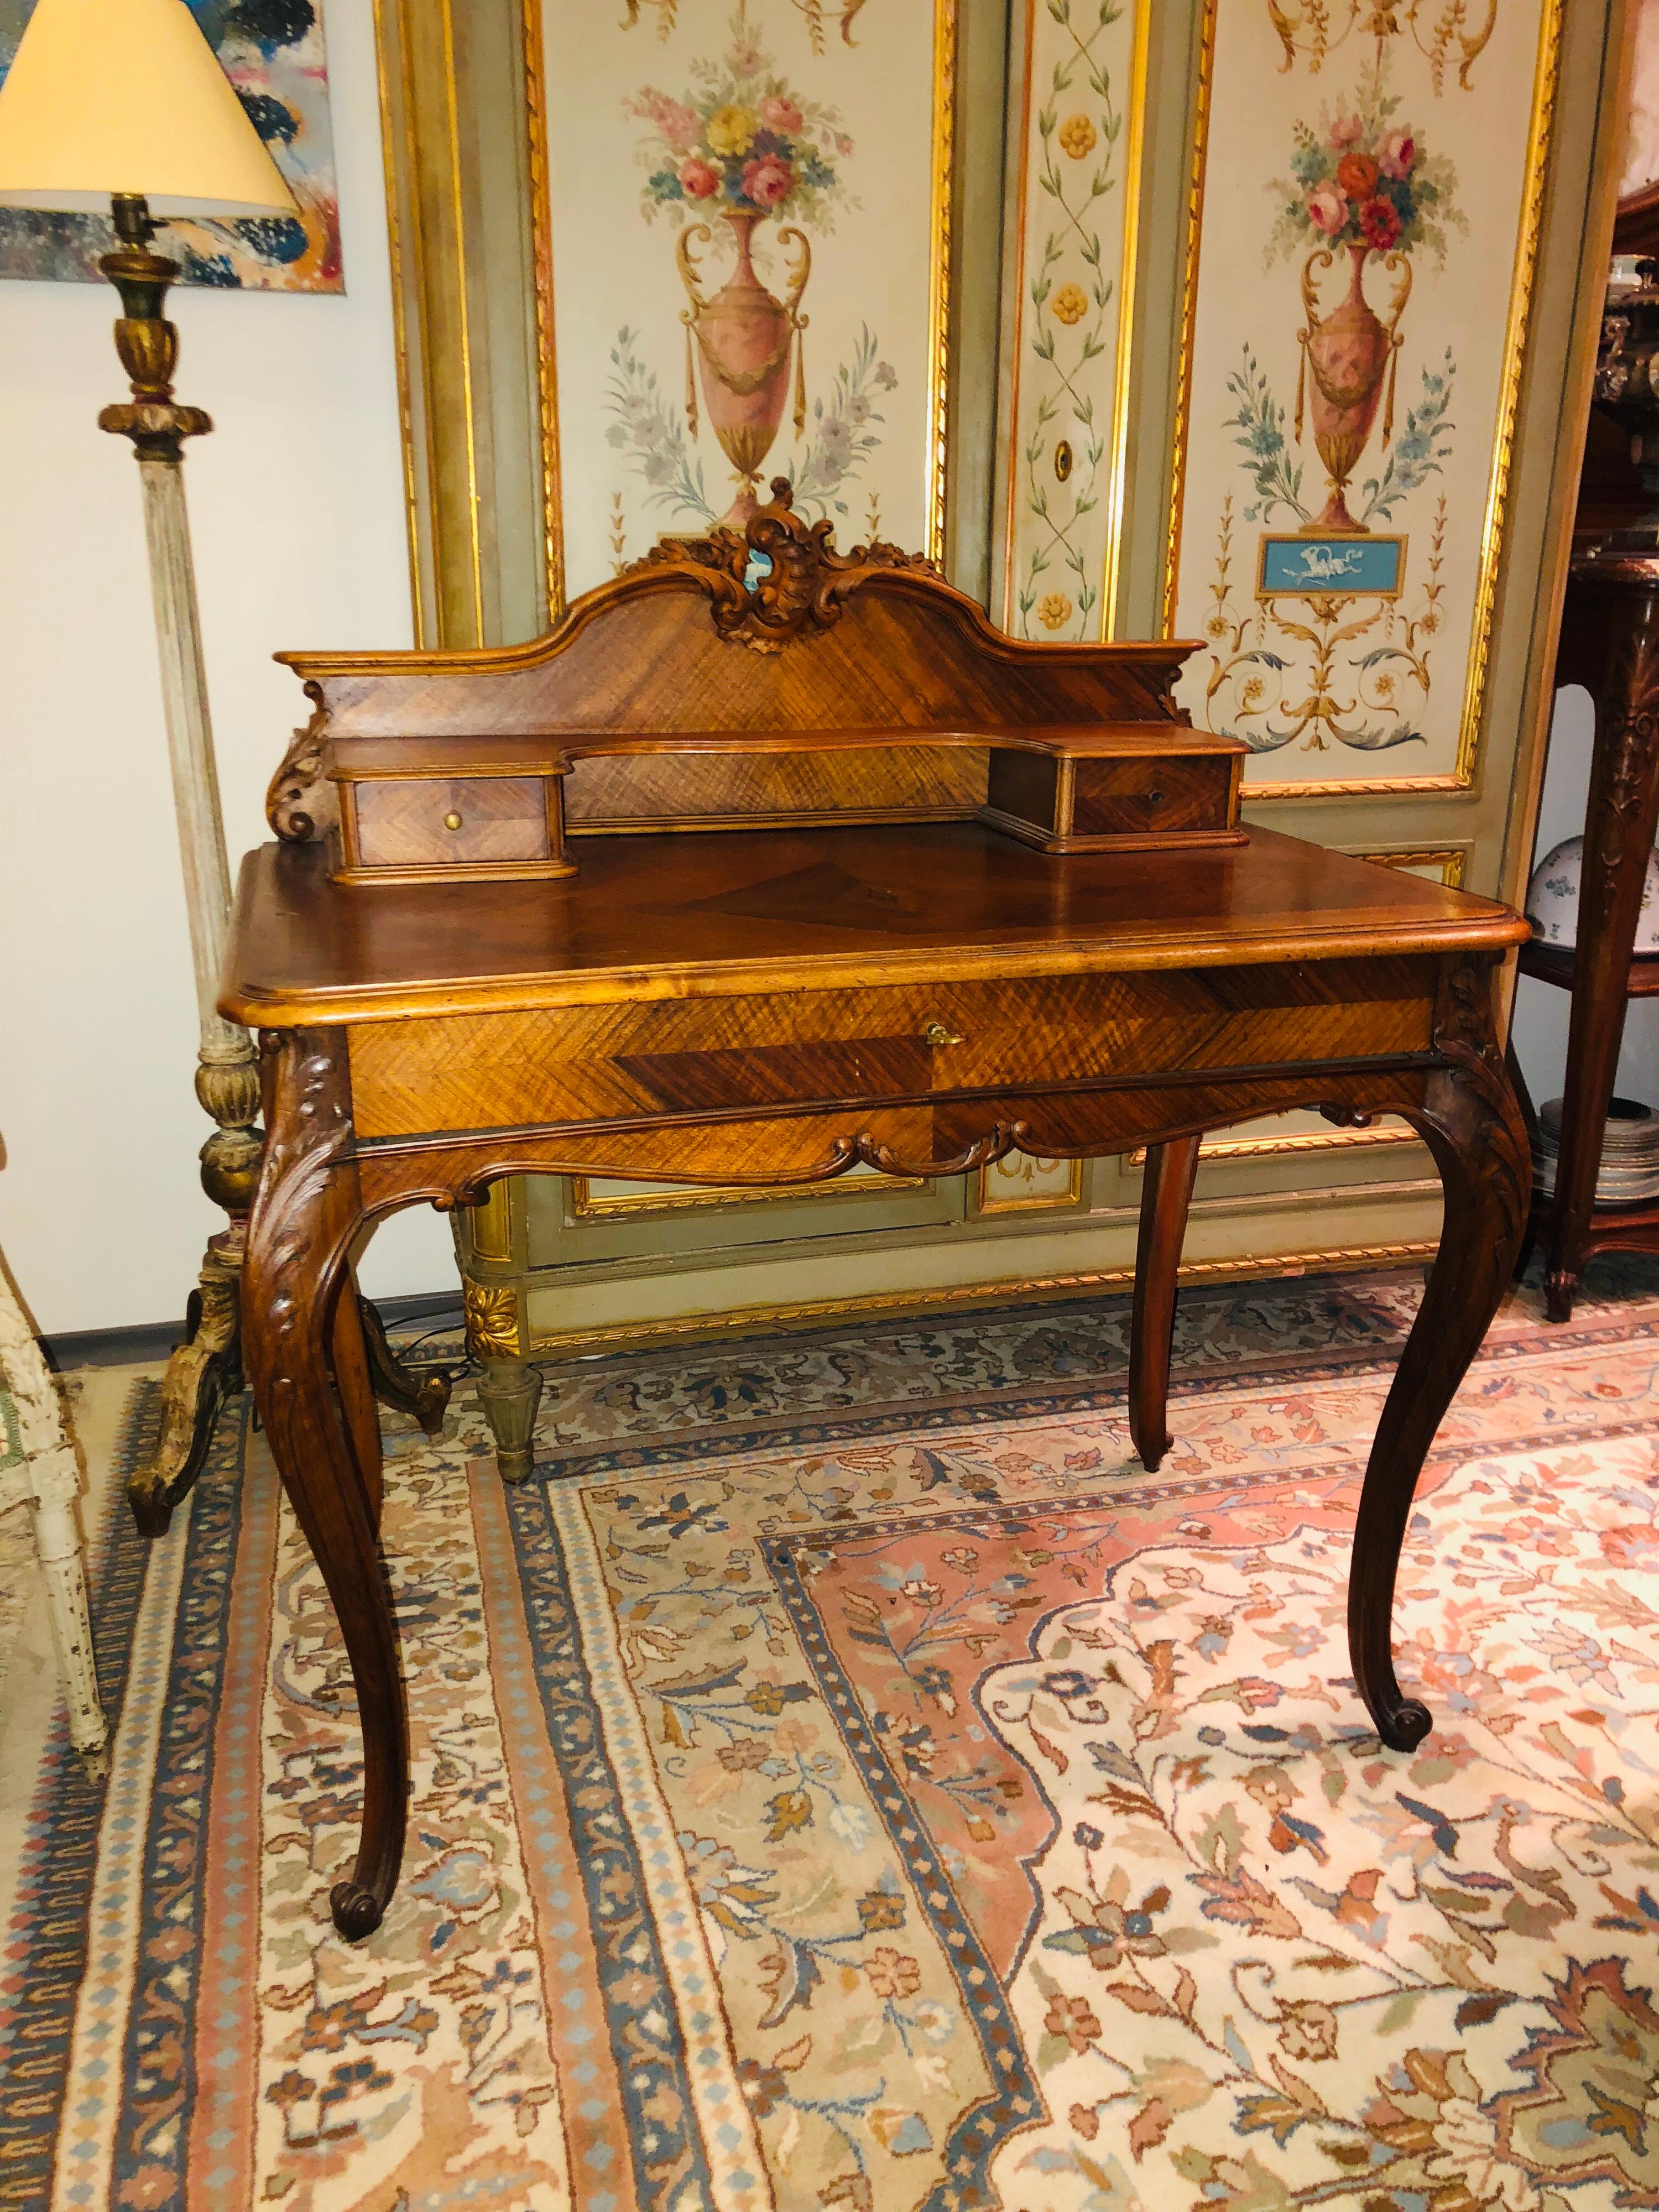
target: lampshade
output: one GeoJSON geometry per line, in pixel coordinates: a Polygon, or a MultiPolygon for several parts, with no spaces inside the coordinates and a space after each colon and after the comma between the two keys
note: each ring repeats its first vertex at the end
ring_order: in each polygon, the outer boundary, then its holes
{"type": "Polygon", "coordinates": [[[143,196],[156,216],[296,213],[295,201],[184,0],[38,0],[0,92],[0,204],[104,213],[117,194],[143,196]]]}

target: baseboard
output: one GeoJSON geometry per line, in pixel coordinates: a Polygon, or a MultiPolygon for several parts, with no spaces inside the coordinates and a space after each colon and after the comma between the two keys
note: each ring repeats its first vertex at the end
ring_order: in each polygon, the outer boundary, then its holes
{"type": "MultiPolygon", "coordinates": [[[[49,1365],[58,1373],[74,1369],[161,1364],[184,1337],[186,1325],[180,1320],[134,1325],[119,1328],[60,1333],[41,1339],[49,1365]]],[[[463,1321],[458,1291],[415,1295],[374,1301],[384,1323],[392,1329],[452,1319],[458,1328],[463,1321]]]]}

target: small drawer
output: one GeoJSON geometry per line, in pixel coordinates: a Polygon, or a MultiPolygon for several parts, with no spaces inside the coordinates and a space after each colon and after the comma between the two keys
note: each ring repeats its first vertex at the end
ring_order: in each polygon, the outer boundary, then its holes
{"type": "Polygon", "coordinates": [[[363,867],[441,866],[447,864],[537,860],[549,855],[546,787],[542,778],[458,777],[425,780],[385,779],[357,782],[347,787],[355,799],[356,860],[363,867]]]}
{"type": "Polygon", "coordinates": [[[1229,757],[1173,757],[1079,758],[1074,764],[1075,782],[1071,823],[1072,835],[1082,837],[1166,834],[1229,828],[1233,763],[1229,757]]]}
{"type": "Polygon", "coordinates": [[[981,817],[998,830],[1054,854],[1243,842],[1243,833],[1237,824],[1237,793],[1243,747],[1187,733],[1189,746],[1044,753],[997,747],[990,753],[987,801],[981,817]]]}

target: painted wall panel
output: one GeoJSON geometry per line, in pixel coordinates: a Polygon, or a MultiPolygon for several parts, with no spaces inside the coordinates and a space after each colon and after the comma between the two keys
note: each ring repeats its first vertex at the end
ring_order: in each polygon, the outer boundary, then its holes
{"type": "Polygon", "coordinates": [[[878,535],[937,553],[943,544],[944,358],[953,0],[884,8],[789,0],[635,0],[614,15],[583,0],[544,0],[544,101],[558,464],[566,591],[573,597],[642,555],[659,536],[743,519],[774,474],[791,477],[800,512],[833,521],[843,545],[878,535]]]}
{"type": "Polygon", "coordinates": [[[1207,128],[1198,173],[1169,594],[1172,629],[1206,640],[1179,692],[1198,723],[1242,736],[1253,750],[1246,786],[1259,795],[1455,790],[1473,780],[1556,71],[1560,0],[1499,0],[1487,11],[1435,3],[1408,9],[1212,0],[1206,31],[1207,128]]]}
{"type": "Polygon", "coordinates": [[[1001,587],[996,618],[1016,636],[1072,641],[1111,636],[1121,529],[1150,0],[1024,0],[1016,13],[1018,115],[1011,118],[1012,265],[1006,270],[1006,368],[1002,394],[1001,587]]]}

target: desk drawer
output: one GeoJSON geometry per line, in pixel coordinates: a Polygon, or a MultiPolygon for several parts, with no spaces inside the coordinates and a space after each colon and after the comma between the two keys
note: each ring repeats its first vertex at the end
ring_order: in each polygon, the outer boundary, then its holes
{"type": "Polygon", "coordinates": [[[362,867],[400,867],[542,859],[549,851],[544,784],[533,777],[441,777],[357,782],[350,787],[355,802],[356,858],[362,867]]]}
{"type": "Polygon", "coordinates": [[[1112,976],[1072,975],[592,1006],[364,1024],[350,1034],[354,1109],[359,1135],[733,1114],[853,1100],[925,1099],[954,1092],[1023,1089],[1185,1070],[1299,1063],[1426,1049],[1430,1041],[1437,963],[1424,957],[1112,976]]]}

